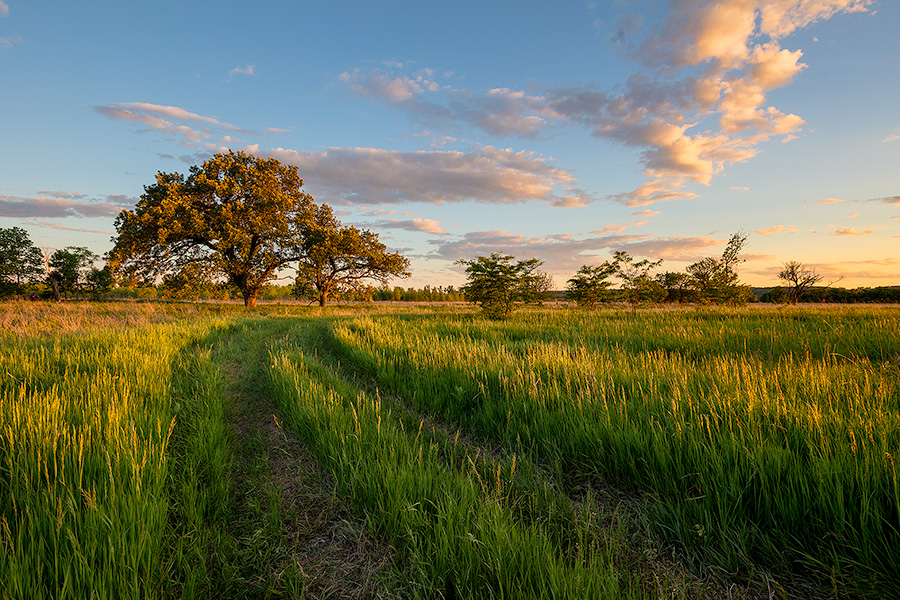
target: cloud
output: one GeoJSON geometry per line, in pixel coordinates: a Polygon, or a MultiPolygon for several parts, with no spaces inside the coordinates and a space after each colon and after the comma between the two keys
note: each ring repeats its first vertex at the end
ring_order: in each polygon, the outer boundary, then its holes
{"type": "Polygon", "coordinates": [[[0,0],[0,17],[7,17],[9,13],[9,6],[2,0],[0,0]]]}
{"type": "Polygon", "coordinates": [[[251,135],[260,135],[257,132],[240,128],[216,118],[193,113],[178,107],[139,102],[92,106],[95,111],[107,117],[118,120],[138,123],[152,130],[177,138],[182,138],[187,145],[202,147],[207,150],[222,151],[227,150],[222,144],[226,138],[229,144],[235,140],[228,134],[235,133],[251,135]],[[219,139],[219,142],[213,143],[213,139],[219,139]]]}
{"type": "Polygon", "coordinates": [[[811,201],[806,202],[811,202],[825,204],[830,204],[843,203],[848,201],[844,199],[833,198],[829,197],[830,198],[819,199],[811,201]]]}
{"type": "Polygon", "coordinates": [[[242,67],[241,66],[237,66],[230,70],[229,75],[229,79],[235,75],[244,75],[255,76],[255,67],[252,63],[242,67]]]}
{"type": "Polygon", "coordinates": [[[535,137],[547,123],[547,119],[539,114],[543,100],[539,97],[535,98],[521,91],[499,88],[484,90],[469,90],[441,84],[435,80],[433,70],[429,69],[420,70],[410,75],[378,69],[368,70],[355,69],[339,76],[340,80],[348,84],[351,90],[362,97],[375,99],[403,110],[413,118],[429,127],[455,129],[461,124],[476,128],[491,134],[506,137],[535,137]]]}
{"type": "Polygon", "coordinates": [[[22,42],[21,36],[4,36],[0,38],[0,50],[12,48],[14,45],[22,42]]]}
{"type": "Polygon", "coordinates": [[[792,226],[786,227],[779,225],[768,227],[769,228],[759,229],[755,230],[755,233],[767,236],[776,233],[793,233],[797,231],[797,226],[792,226]]]}
{"type": "Polygon", "coordinates": [[[469,232],[457,239],[434,240],[430,242],[435,248],[434,252],[426,257],[453,261],[498,252],[507,253],[520,258],[535,257],[545,262],[543,269],[558,276],[569,277],[583,264],[597,264],[610,259],[614,251],[623,250],[634,256],[693,262],[702,258],[707,250],[724,244],[725,240],[695,237],[656,237],[648,235],[629,235],[617,233],[599,235],[577,236],[570,234],[535,236],[526,236],[501,230],[469,232]]]}
{"type": "Polygon", "coordinates": [[[900,204],[900,196],[891,196],[887,197],[877,198],[866,200],[866,202],[878,202],[892,204],[900,204]]]}
{"type": "Polygon", "coordinates": [[[890,142],[898,140],[900,140],[900,128],[897,128],[882,141],[885,142],[890,142]]]}
{"type": "Polygon", "coordinates": [[[853,213],[844,217],[844,218],[851,219],[857,218],[861,216],[860,215],[859,213],[853,213]]]}
{"type": "Polygon", "coordinates": [[[106,230],[95,230],[83,228],[76,228],[64,226],[60,224],[41,221],[33,221],[32,224],[40,227],[49,228],[57,230],[80,232],[103,234],[111,235],[115,232],[106,230]]]}
{"type": "MultiPolygon", "coordinates": [[[[308,180],[307,190],[320,200],[333,204],[375,205],[418,202],[434,204],[469,202],[500,204],[543,201],[553,204],[566,203],[572,196],[573,190],[568,187],[575,179],[569,172],[553,167],[547,159],[530,152],[522,152],[485,146],[471,152],[445,151],[401,152],[370,148],[335,148],[313,153],[278,148],[258,153],[298,167],[302,176],[308,180]]],[[[585,202],[593,198],[578,198],[585,202]]]]}
{"type": "Polygon", "coordinates": [[[766,104],[769,91],[789,84],[807,65],[801,62],[803,51],[782,48],[779,41],[798,29],[840,13],[866,11],[871,0],[724,0],[716,2],[685,0],[673,3],[659,26],[648,28],[641,43],[628,41],[642,28],[642,19],[626,14],[618,20],[616,40],[629,49],[627,54],[640,62],[641,69],[620,86],[604,89],[592,83],[563,86],[531,86],[526,89],[461,89],[438,82],[430,69],[407,74],[393,70],[354,70],[340,75],[354,93],[392,105],[430,127],[473,127],[490,135],[532,138],[550,135],[565,127],[581,128],[594,136],[640,149],[640,159],[647,181],[635,190],[609,195],[609,199],[632,206],[697,197],[685,187],[689,184],[707,185],[729,165],[754,158],[761,144],[773,138],[793,139],[804,124],[803,118],[766,104]]]}
{"type": "Polygon", "coordinates": [[[742,191],[740,192],[748,191],[751,189],[750,188],[746,186],[732,186],[728,189],[735,191],[742,191]]]}
{"type": "Polygon", "coordinates": [[[848,235],[859,236],[870,235],[875,231],[874,228],[869,228],[863,231],[859,231],[855,228],[851,227],[852,228],[838,228],[835,232],[836,235],[848,235]]]}
{"type": "Polygon", "coordinates": [[[97,217],[116,217],[123,208],[123,204],[107,201],[92,201],[80,202],[65,198],[31,197],[23,197],[9,196],[0,194],[0,217],[25,218],[47,218],[82,217],[92,218],[97,217]]]}
{"type": "Polygon", "coordinates": [[[84,194],[75,192],[61,191],[56,191],[42,190],[42,191],[35,192],[39,195],[44,196],[49,196],[57,198],[62,198],[76,200],[82,199],[88,197],[84,194]]]}
{"type": "Polygon", "coordinates": [[[843,261],[828,263],[804,263],[809,267],[824,275],[828,278],[838,279],[844,277],[851,277],[855,280],[888,280],[888,283],[895,283],[897,279],[897,272],[896,267],[900,266],[900,259],[892,258],[865,260],[843,261]],[[880,267],[887,268],[887,270],[878,268],[880,267]]]}
{"type": "Polygon", "coordinates": [[[396,219],[384,220],[373,223],[371,226],[382,229],[397,229],[429,233],[439,235],[447,234],[448,232],[442,228],[437,220],[418,218],[414,218],[410,220],[400,220],[396,219]]]}

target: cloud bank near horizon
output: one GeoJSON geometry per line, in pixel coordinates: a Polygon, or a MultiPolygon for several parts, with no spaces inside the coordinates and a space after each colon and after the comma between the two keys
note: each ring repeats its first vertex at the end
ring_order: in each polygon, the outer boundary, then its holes
{"type": "Polygon", "coordinates": [[[94,218],[108,218],[117,216],[124,209],[133,207],[138,200],[120,195],[111,195],[102,200],[96,199],[89,199],[86,195],[69,192],[39,192],[40,196],[31,197],[15,196],[0,194],[0,217],[17,218],[67,218],[71,217],[94,218]]]}
{"type": "Polygon", "coordinates": [[[611,230],[603,233],[599,230],[588,235],[558,234],[539,236],[528,236],[513,233],[503,230],[468,232],[459,237],[430,240],[434,250],[421,258],[455,261],[461,258],[467,259],[496,252],[506,253],[520,257],[537,257],[544,261],[542,269],[559,277],[573,275],[583,264],[597,264],[609,259],[615,250],[623,250],[636,257],[660,258],[669,261],[691,263],[716,253],[710,251],[723,246],[728,240],[708,237],[678,236],[671,237],[642,234],[625,234],[620,231],[611,230]]]}

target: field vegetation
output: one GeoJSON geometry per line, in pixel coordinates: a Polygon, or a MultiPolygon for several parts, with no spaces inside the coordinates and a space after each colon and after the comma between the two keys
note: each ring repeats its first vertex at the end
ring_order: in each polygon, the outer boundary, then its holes
{"type": "Polygon", "coordinates": [[[800,598],[898,597],[900,508],[900,311],[890,307],[773,307],[631,310],[524,309],[506,321],[488,320],[469,307],[350,307],[262,306],[249,311],[230,305],[131,303],[90,304],[9,302],[0,309],[0,598],[246,597],[465,598],[800,598]]]}

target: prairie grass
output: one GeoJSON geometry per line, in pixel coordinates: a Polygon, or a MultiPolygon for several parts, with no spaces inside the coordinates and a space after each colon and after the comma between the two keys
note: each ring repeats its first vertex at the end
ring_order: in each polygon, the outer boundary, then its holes
{"type": "MultiPolygon", "coordinates": [[[[288,344],[273,349],[271,375],[276,396],[287,420],[334,474],[338,493],[365,514],[375,534],[391,542],[406,570],[412,598],[647,598],[648,582],[633,576],[624,520],[613,518],[604,519],[589,498],[578,511],[546,483],[541,483],[526,460],[517,462],[515,456],[495,459],[476,453],[438,429],[423,429],[423,421],[362,390],[343,376],[340,368],[316,358],[321,343],[308,327],[296,329],[288,344]]],[[[682,597],[686,587],[678,582],[657,583],[670,597],[682,597]]]]}
{"type": "Polygon", "coordinates": [[[351,368],[360,368],[422,409],[519,452],[530,452],[574,487],[586,481],[609,481],[650,497],[656,531],[686,548],[697,562],[738,574],[762,565],[788,578],[800,572],[843,594],[892,594],[900,577],[900,489],[895,458],[900,450],[900,312],[895,308],[854,308],[839,309],[662,311],[639,314],[538,311],[501,324],[461,315],[418,317],[367,316],[335,323],[331,343],[351,368]]]}
{"type": "Polygon", "coordinates": [[[218,473],[199,473],[204,469],[222,470],[221,458],[203,455],[225,441],[209,424],[216,419],[216,374],[192,353],[191,345],[225,322],[215,317],[200,318],[197,311],[147,305],[109,305],[16,303],[3,305],[3,323],[19,323],[0,337],[0,598],[90,598],[159,597],[173,588],[181,591],[185,578],[198,571],[178,557],[197,549],[183,547],[189,518],[219,504],[218,473]],[[173,458],[173,444],[181,454],[173,458]]]}
{"type": "Polygon", "coordinates": [[[900,453],[900,309],[880,307],[667,310],[638,312],[541,309],[522,312],[507,322],[486,321],[466,307],[343,306],[325,309],[280,304],[249,311],[230,305],[10,302],[0,307],[0,598],[72,598],[246,597],[282,593],[304,598],[307,582],[284,533],[283,508],[269,479],[264,435],[254,429],[237,440],[233,421],[246,411],[257,423],[273,398],[285,420],[334,480],[334,501],[348,506],[375,538],[391,545],[396,570],[381,589],[411,597],[526,598],[718,597],[717,591],[774,572],[773,588],[814,597],[896,597],[900,571],[900,479],[895,461],[900,453]],[[603,495],[610,486],[639,498],[639,516],[652,536],[678,548],[696,575],[652,570],[639,554],[633,516],[603,495]]]}

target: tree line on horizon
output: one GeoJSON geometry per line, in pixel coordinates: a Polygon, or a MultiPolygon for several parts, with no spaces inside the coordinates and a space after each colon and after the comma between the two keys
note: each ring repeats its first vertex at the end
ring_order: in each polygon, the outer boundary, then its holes
{"type": "MultiPolygon", "coordinates": [[[[306,298],[325,307],[331,298],[404,301],[469,301],[479,304],[489,316],[503,318],[521,303],[540,303],[554,297],[552,278],[538,268],[544,263],[536,258],[520,260],[498,253],[456,262],[465,267],[468,280],[463,287],[388,288],[388,280],[409,277],[409,260],[397,252],[389,252],[376,233],[341,224],[328,204],[319,205],[305,192],[296,167],[231,150],[190,168],[190,175],[158,172],[155,183],[147,186],[134,210],[123,210],[116,219],[114,245],[101,269],[96,266],[100,257],[85,247],[71,246],[49,253],[34,246],[23,228],[0,229],[0,297],[98,298],[111,296],[185,299],[238,297],[250,308],[261,298],[306,298]],[[272,285],[280,269],[293,266],[298,273],[290,286],[272,285]]],[[[721,258],[706,257],[679,272],[652,273],[663,261],[637,260],[622,250],[599,265],[583,265],[567,283],[563,298],[590,308],[609,302],[627,302],[631,307],[666,302],[740,305],[756,299],[750,287],[741,283],[735,270],[748,235],[739,232],[732,235],[721,258]]],[[[797,261],[789,261],[777,275],[784,284],[766,293],[761,300],[794,303],[804,300],[898,302],[900,295],[877,287],[875,292],[815,286],[823,277],[797,261]]]]}

